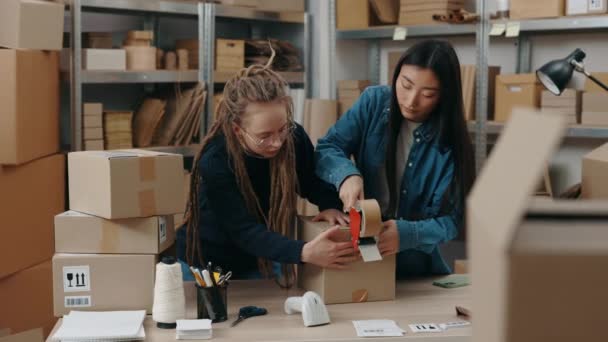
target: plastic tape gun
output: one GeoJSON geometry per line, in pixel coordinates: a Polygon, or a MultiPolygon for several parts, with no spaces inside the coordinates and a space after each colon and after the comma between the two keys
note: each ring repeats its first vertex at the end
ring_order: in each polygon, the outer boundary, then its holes
{"type": "Polygon", "coordinates": [[[380,207],[377,201],[373,199],[358,201],[355,208],[351,208],[349,212],[350,220],[350,230],[353,247],[360,250],[363,260],[366,262],[382,260],[377,244],[377,237],[380,233],[382,229],[382,223],[380,207]]]}

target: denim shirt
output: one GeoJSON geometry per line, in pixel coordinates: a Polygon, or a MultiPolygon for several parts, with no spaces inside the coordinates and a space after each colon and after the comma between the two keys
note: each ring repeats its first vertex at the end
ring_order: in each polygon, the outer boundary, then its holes
{"type": "MultiPolygon", "coordinates": [[[[397,178],[400,184],[399,201],[396,220],[400,241],[399,251],[415,250],[429,255],[431,260],[429,274],[443,274],[452,272],[440,254],[439,245],[455,238],[462,222],[463,214],[462,204],[456,198],[448,198],[448,206],[442,207],[443,198],[452,180],[454,165],[451,150],[439,144],[436,131],[431,122],[427,121],[414,130],[414,140],[402,178],[397,178]]],[[[316,160],[316,172],[319,177],[339,189],[343,181],[351,175],[363,176],[365,197],[379,199],[386,177],[383,172],[386,154],[391,93],[391,89],[386,86],[374,86],[366,89],[359,99],[328,132],[326,136],[319,139],[315,154],[316,160]],[[355,158],[356,167],[350,159],[351,154],[355,158]]]]}

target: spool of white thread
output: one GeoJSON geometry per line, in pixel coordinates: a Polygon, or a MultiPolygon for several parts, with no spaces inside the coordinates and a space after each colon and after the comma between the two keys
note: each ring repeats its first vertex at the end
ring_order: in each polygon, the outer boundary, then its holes
{"type": "Polygon", "coordinates": [[[163,257],[162,261],[156,265],[156,278],[154,290],[153,315],[153,319],[157,324],[157,328],[172,329],[176,328],[176,320],[181,319],[185,319],[185,299],[181,266],[173,257],[163,257]]]}

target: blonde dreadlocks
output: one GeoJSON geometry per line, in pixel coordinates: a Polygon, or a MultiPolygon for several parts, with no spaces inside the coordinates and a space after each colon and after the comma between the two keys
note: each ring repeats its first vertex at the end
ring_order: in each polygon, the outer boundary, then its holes
{"type": "MultiPolygon", "coordinates": [[[[199,237],[199,203],[198,192],[201,178],[198,164],[206,146],[211,139],[220,134],[225,136],[227,152],[239,189],[243,196],[248,210],[261,223],[265,223],[269,230],[290,238],[295,238],[295,231],[293,225],[296,212],[296,200],[297,180],[295,171],[295,152],[293,135],[289,134],[278,154],[270,160],[271,189],[269,214],[265,215],[254,191],[246,168],[244,156],[246,151],[233,129],[233,124],[239,124],[248,104],[259,102],[279,102],[285,105],[289,122],[293,122],[293,103],[287,93],[288,85],[280,75],[269,68],[275,56],[274,52],[267,65],[253,65],[240,71],[225,84],[223,98],[216,107],[216,120],[203,140],[202,145],[193,165],[188,206],[186,210],[187,232],[186,257],[189,264],[196,260],[204,266],[199,237]]],[[[281,278],[277,280],[281,287],[292,287],[295,281],[295,266],[283,264],[281,278]]],[[[258,257],[258,267],[264,277],[273,277],[272,261],[258,257]]]]}

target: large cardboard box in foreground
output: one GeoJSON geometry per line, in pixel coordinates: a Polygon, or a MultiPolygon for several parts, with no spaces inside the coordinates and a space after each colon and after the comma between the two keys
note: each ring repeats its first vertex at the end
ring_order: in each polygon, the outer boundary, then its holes
{"type": "Polygon", "coordinates": [[[581,196],[586,199],[604,199],[608,200],[608,143],[606,143],[584,156],[582,164],[582,183],[581,196]]]}
{"type": "Polygon", "coordinates": [[[608,296],[603,285],[608,281],[606,270],[608,266],[607,224],[608,202],[580,201],[556,201],[531,198],[541,177],[546,164],[558,147],[566,128],[566,118],[529,111],[515,113],[503,131],[473,189],[467,203],[467,218],[469,233],[469,254],[471,258],[474,314],[476,327],[472,342],[503,341],[531,342],[542,341],[608,341],[608,330],[600,329],[606,322],[604,313],[608,296]]]}
{"type": "Polygon", "coordinates": [[[29,330],[11,335],[9,330],[8,335],[3,335],[1,330],[0,333],[0,342],[43,342],[44,340],[43,331],[40,327],[35,329],[29,330]]]}
{"type": "Polygon", "coordinates": [[[54,313],[57,318],[67,314],[72,310],[95,311],[146,310],[150,315],[152,310],[155,273],[156,255],[87,254],[64,254],[58,253],[53,258],[53,285],[54,313]]]}
{"type": "Polygon", "coordinates": [[[50,260],[54,253],[53,234],[53,217],[65,210],[65,156],[60,154],[39,159],[19,166],[0,166],[0,212],[2,236],[0,240],[0,278],[40,263],[46,260],[50,260]]]}
{"type": "Polygon", "coordinates": [[[159,254],[173,244],[175,240],[175,230],[172,216],[157,216],[142,218],[108,220],[95,216],[72,211],[68,211],[55,217],[55,252],[60,253],[84,253],[137,254],[159,254]]]}
{"type": "Polygon", "coordinates": [[[50,155],[59,151],[59,61],[58,53],[28,50],[20,50],[0,49],[0,74],[2,78],[0,85],[0,164],[11,165],[21,164],[41,157],[50,155]]]}
{"type": "Polygon", "coordinates": [[[56,321],[53,314],[53,292],[51,287],[52,279],[52,268],[51,261],[48,260],[42,263],[26,269],[0,280],[0,323],[3,327],[10,328],[12,333],[16,333],[35,328],[43,327],[45,335],[49,333],[56,321]]]}
{"type": "MultiPolygon", "coordinates": [[[[395,300],[395,282],[396,260],[394,256],[384,257],[382,261],[370,262],[359,261],[349,265],[348,269],[344,270],[325,269],[311,264],[305,264],[299,265],[298,274],[298,286],[304,289],[316,292],[321,296],[326,304],[350,303],[372,301],[395,300]]],[[[330,227],[327,222],[312,222],[311,217],[298,217],[298,239],[306,241],[310,241],[330,227]]],[[[344,228],[344,241],[350,241],[350,233],[348,228],[344,228]]]]}
{"type": "Polygon", "coordinates": [[[9,48],[20,49],[45,50],[61,50],[63,37],[64,23],[64,4],[50,1],[32,0],[2,0],[0,3],[0,46],[9,48]]]}
{"type": "Polygon", "coordinates": [[[68,169],[70,209],[108,219],[115,219],[170,215],[183,212],[183,159],[181,155],[139,150],[117,150],[115,151],[95,151],[75,152],[68,154],[68,169]]]}

